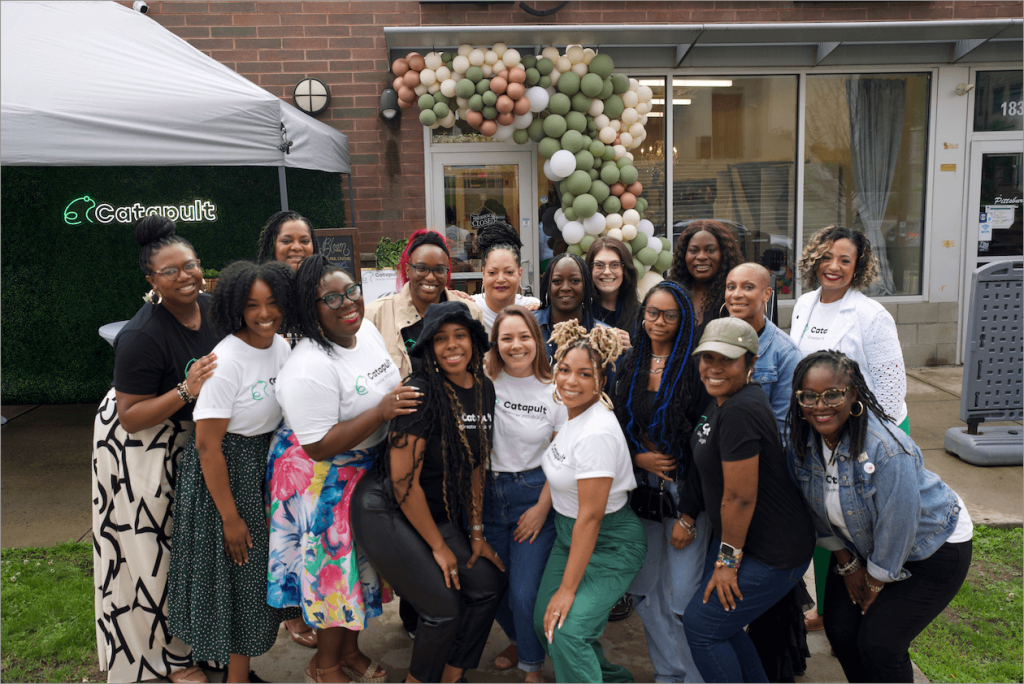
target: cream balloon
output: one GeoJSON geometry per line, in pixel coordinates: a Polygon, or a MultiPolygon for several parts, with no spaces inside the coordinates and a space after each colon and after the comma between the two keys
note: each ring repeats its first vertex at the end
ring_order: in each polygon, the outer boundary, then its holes
{"type": "Polygon", "coordinates": [[[459,109],[464,109],[468,108],[468,99],[461,98],[456,96],[456,104],[459,109]]]}
{"type": "Polygon", "coordinates": [[[643,135],[645,130],[642,124],[638,121],[630,125],[629,130],[630,135],[635,139],[640,139],[643,135]]]}
{"type": "Polygon", "coordinates": [[[623,225],[621,229],[623,237],[623,240],[630,241],[636,237],[637,231],[636,227],[631,225],[623,225]]]}
{"type": "Polygon", "coordinates": [[[443,65],[443,62],[439,53],[435,52],[429,52],[424,57],[426,68],[434,70],[443,65]]]}
{"type": "Polygon", "coordinates": [[[567,56],[561,56],[555,63],[555,70],[564,73],[571,70],[572,66],[572,63],[567,56]]]}
{"type": "Polygon", "coordinates": [[[648,102],[640,102],[635,108],[639,116],[643,116],[649,113],[652,109],[652,105],[648,102]]]}
{"type": "Polygon", "coordinates": [[[614,119],[610,121],[609,125],[617,134],[621,129],[622,123],[620,119],[614,119]]]}
{"type": "Polygon", "coordinates": [[[647,271],[637,284],[638,293],[641,298],[646,297],[648,291],[656,285],[664,280],[663,276],[659,274],[655,271],[651,270],[652,271],[647,271]]]}
{"type": "Polygon", "coordinates": [[[551,82],[551,86],[555,86],[560,78],[561,73],[558,69],[553,69],[549,75],[551,82]]]}
{"type": "Polygon", "coordinates": [[[600,114],[596,116],[595,115],[594,119],[597,130],[601,131],[600,130],[610,125],[610,120],[608,116],[603,114],[600,114]]]}
{"type": "Polygon", "coordinates": [[[623,104],[625,108],[634,108],[639,102],[638,93],[630,90],[623,93],[621,97],[623,104]]]}
{"type": "Polygon", "coordinates": [[[429,87],[437,82],[436,73],[432,69],[426,68],[420,72],[420,83],[429,87]]]}
{"type": "Polygon", "coordinates": [[[617,160],[621,158],[627,154],[627,150],[625,148],[623,144],[618,144],[613,146],[614,154],[614,158],[617,160]]]}
{"type": "Polygon", "coordinates": [[[442,94],[449,98],[456,97],[456,81],[453,79],[447,79],[440,82],[440,90],[442,94]]]}
{"type": "MultiPolygon", "coordinates": [[[[622,231],[618,228],[611,228],[607,230],[607,237],[619,240],[621,241],[623,239],[623,235],[622,231]]],[[[617,215],[618,214],[612,214],[617,215]]]]}
{"type": "Polygon", "coordinates": [[[593,98],[591,104],[586,113],[592,117],[596,117],[602,114],[604,107],[604,101],[597,98],[593,98]]]}
{"type": "Polygon", "coordinates": [[[439,82],[443,82],[445,80],[451,79],[452,73],[450,69],[443,65],[435,69],[435,73],[439,82]]]}
{"type": "Polygon", "coordinates": [[[645,85],[641,85],[636,92],[639,102],[646,103],[651,101],[653,97],[653,91],[650,87],[645,85]]]}
{"type": "Polygon", "coordinates": [[[473,45],[467,43],[459,46],[458,51],[458,56],[468,56],[473,49],[473,45]]]}
{"type": "Polygon", "coordinates": [[[573,65],[578,64],[583,62],[585,54],[584,49],[579,45],[570,45],[566,51],[566,56],[573,65]]]}
{"type": "Polygon", "coordinates": [[[557,61],[560,55],[560,54],[557,48],[552,46],[548,46],[550,47],[546,47],[542,50],[541,57],[551,60],[553,62],[557,61]]]}
{"type": "Polygon", "coordinates": [[[494,65],[500,60],[496,52],[492,50],[485,51],[484,62],[490,65],[494,65]]]}
{"type": "Polygon", "coordinates": [[[592,60],[596,55],[596,51],[590,48],[586,48],[584,51],[584,57],[583,62],[588,65],[590,64],[592,60]]]}
{"type": "Polygon", "coordinates": [[[623,147],[627,149],[632,147],[634,141],[632,135],[629,133],[624,131],[619,134],[620,143],[623,147]]]}
{"type": "Polygon", "coordinates": [[[646,125],[648,121],[648,115],[644,114],[639,120],[639,121],[642,125],[646,126],[646,125]]]}
{"type": "Polygon", "coordinates": [[[634,78],[629,78],[629,86],[628,90],[632,91],[636,91],[640,85],[638,80],[634,78]]]}
{"type": "Polygon", "coordinates": [[[491,65],[485,64],[480,67],[483,74],[484,78],[490,78],[494,73],[494,67],[491,65]]]}
{"type": "Polygon", "coordinates": [[[463,76],[471,65],[467,56],[463,55],[459,55],[453,59],[452,68],[455,73],[463,76]]]}
{"type": "Polygon", "coordinates": [[[472,66],[481,66],[484,64],[485,52],[479,49],[473,49],[468,55],[469,60],[472,66]]]}
{"type": "Polygon", "coordinates": [[[572,66],[571,71],[581,78],[589,73],[589,69],[587,64],[582,61],[572,66]]]}
{"type": "Polygon", "coordinates": [[[446,128],[451,128],[455,125],[456,121],[456,113],[454,110],[450,110],[448,115],[439,120],[440,126],[446,128]]]}
{"type": "Polygon", "coordinates": [[[639,120],[639,116],[636,110],[632,108],[625,108],[620,116],[621,123],[628,127],[639,120]]]}
{"type": "Polygon", "coordinates": [[[624,225],[625,224],[637,226],[640,220],[640,216],[638,212],[634,209],[629,209],[622,213],[624,225]]]}
{"type": "Polygon", "coordinates": [[[622,228],[624,224],[622,215],[617,213],[611,213],[606,216],[606,222],[609,229],[618,229],[622,228]]]}
{"type": "Polygon", "coordinates": [[[415,95],[418,97],[428,92],[428,87],[422,84],[415,86],[414,91],[415,95]]]}
{"type": "Polygon", "coordinates": [[[502,42],[498,42],[493,45],[492,49],[496,54],[498,58],[501,58],[508,48],[506,44],[502,42]]]}
{"type": "Polygon", "coordinates": [[[432,94],[436,93],[440,91],[440,84],[436,82],[427,87],[427,93],[432,94]]]}
{"type": "Polygon", "coordinates": [[[518,50],[510,48],[503,53],[501,60],[504,64],[506,68],[511,69],[520,64],[521,60],[521,56],[518,50]]]}
{"type": "Polygon", "coordinates": [[[606,144],[612,144],[614,141],[616,136],[616,132],[611,126],[607,126],[599,130],[598,136],[600,141],[606,144]]]}

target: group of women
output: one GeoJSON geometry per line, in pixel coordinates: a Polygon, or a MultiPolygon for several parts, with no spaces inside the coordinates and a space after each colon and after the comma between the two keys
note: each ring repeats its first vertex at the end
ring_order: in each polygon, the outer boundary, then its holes
{"type": "Polygon", "coordinates": [[[970,565],[972,523],[962,500],[926,468],[909,434],[902,356],[891,315],[861,293],[877,276],[877,260],[862,233],[832,226],[812,237],[799,264],[807,293],[797,301],[788,337],[765,314],[772,294],[767,270],[743,260],[734,237],[717,221],[694,221],[678,238],[670,277],[641,295],[629,248],[613,238],[596,240],[585,257],[554,256],[544,274],[539,300],[521,296],[521,243],[513,228],[498,223],[480,232],[484,292],[472,297],[450,288],[451,255],[443,235],[423,229],[412,234],[399,264],[399,292],[367,304],[354,277],[319,254],[312,225],[298,213],[280,211],[263,227],[257,257],[225,267],[212,297],[204,293],[201,263],[192,246],[162,217],[145,217],[136,226],[141,268],[153,290],[115,341],[115,382],[96,415],[94,510],[97,635],[101,664],[112,681],[207,681],[203,668],[226,667],[226,681],[259,681],[249,661],[270,649],[283,622],[294,641],[314,649],[304,681],[382,682],[389,673],[359,649],[358,635],[397,593],[413,646],[407,681],[461,682],[479,663],[495,619],[510,640],[494,664],[537,682],[549,657],[558,681],[633,681],[628,670],[607,660],[599,641],[614,605],[629,594],[643,624],[656,681],[789,681],[804,668],[803,577],[815,548],[822,549],[818,604],[826,632],[849,681],[912,681],[908,644],[954,597],[970,565]]]}

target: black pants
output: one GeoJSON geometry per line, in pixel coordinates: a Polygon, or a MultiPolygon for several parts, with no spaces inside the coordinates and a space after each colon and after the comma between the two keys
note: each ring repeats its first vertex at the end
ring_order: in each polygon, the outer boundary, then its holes
{"type": "Polygon", "coordinates": [[[390,496],[375,473],[368,473],[358,485],[351,502],[352,527],[356,543],[371,563],[396,591],[415,608],[419,615],[409,672],[422,682],[439,682],[446,664],[465,669],[477,668],[506,585],[506,577],[491,561],[480,558],[471,570],[465,566],[472,554],[467,535],[461,528],[449,523],[438,524],[438,528],[445,542],[457,558],[460,590],[446,587],[442,571],[434,560],[431,549],[402,513],[391,511],[388,506],[390,496]]]}
{"type": "Polygon", "coordinates": [[[930,557],[924,560],[905,563],[904,568],[912,574],[907,580],[887,583],[865,615],[851,602],[843,578],[832,571],[837,562],[833,553],[826,583],[824,625],[827,636],[849,682],[913,682],[913,671],[908,651],[910,643],[954,598],[966,577],[972,558],[972,541],[944,544],[930,557]]]}

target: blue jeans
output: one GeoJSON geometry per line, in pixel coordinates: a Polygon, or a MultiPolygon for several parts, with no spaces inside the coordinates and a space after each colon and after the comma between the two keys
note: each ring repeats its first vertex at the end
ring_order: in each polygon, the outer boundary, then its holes
{"type": "Polygon", "coordinates": [[[546,481],[542,468],[517,473],[493,472],[488,476],[484,515],[485,537],[505,565],[508,579],[508,590],[499,605],[496,619],[512,642],[517,645],[520,669],[529,672],[540,670],[544,663],[545,652],[533,629],[533,614],[542,575],[556,537],[553,510],[549,512],[547,519],[533,543],[516,541],[514,537],[520,515],[536,504],[546,481]]]}
{"type": "Polygon", "coordinates": [[[704,593],[713,573],[720,541],[716,538],[712,540],[711,549],[708,553],[700,586],[686,610],[683,619],[686,634],[692,655],[703,678],[708,682],[769,682],[757,652],[744,627],[771,607],[791,590],[803,575],[809,564],[809,559],[797,568],[786,570],[775,569],[748,555],[743,556],[737,576],[737,584],[744,599],[736,601],[736,608],[727,612],[723,609],[716,592],[712,592],[707,603],[703,603],[704,593]]]}

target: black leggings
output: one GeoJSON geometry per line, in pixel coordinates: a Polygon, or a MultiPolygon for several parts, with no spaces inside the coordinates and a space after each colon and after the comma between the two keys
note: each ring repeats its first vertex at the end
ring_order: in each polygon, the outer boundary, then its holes
{"type": "Polygon", "coordinates": [[[919,561],[908,561],[903,566],[912,576],[905,580],[887,583],[865,615],[849,598],[844,579],[833,571],[836,561],[834,553],[830,560],[825,592],[826,610],[824,614],[825,631],[848,680],[852,682],[913,682],[913,671],[908,651],[910,643],[952,601],[965,579],[972,558],[972,541],[957,543],[945,543],[929,558],[919,561]]]}
{"type": "Polygon", "coordinates": [[[358,484],[351,502],[352,528],[356,543],[370,562],[397,592],[414,606],[419,615],[409,672],[422,682],[439,682],[446,664],[465,669],[477,668],[506,585],[506,577],[491,561],[480,558],[470,570],[465,565],[472,554],[467,535],[461,528],[449,523],[438,523],[439,531],[458,561],[458,573],[461,590],[446,587],[443,574],[433,557],[432,550],[402,513],[390,510],[388,504],[391,494],[386,491],[378,474],[370,472],[358,484]]]}

